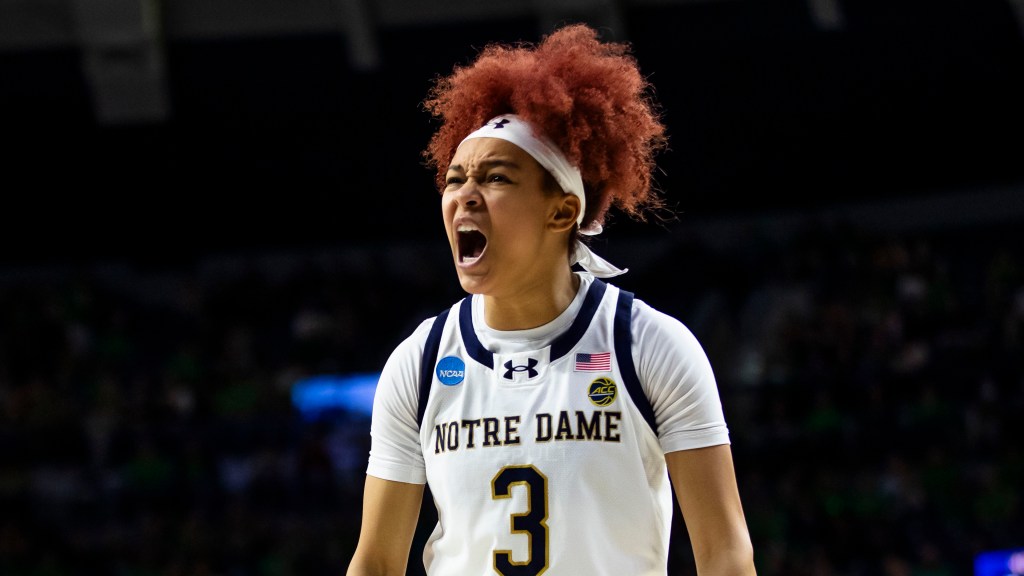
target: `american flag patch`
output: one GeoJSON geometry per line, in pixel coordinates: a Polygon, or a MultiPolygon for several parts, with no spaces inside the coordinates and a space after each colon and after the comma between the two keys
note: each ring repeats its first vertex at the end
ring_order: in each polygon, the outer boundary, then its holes
{"type": "Polygon", "coordinates": [[[575,371],[610,371],[610,367],[611,352],[603,352],[601,353],[577,353],[575,357],[575,371]]]}

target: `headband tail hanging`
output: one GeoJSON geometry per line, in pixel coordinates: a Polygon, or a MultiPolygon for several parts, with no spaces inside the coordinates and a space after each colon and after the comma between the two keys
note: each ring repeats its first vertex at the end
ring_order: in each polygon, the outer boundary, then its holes
{"type": "Polygon", "coordinates": [[[628,268],[624,269],[620,269],[596,254],[587,246],[577,239],[573,257],[574,264],[578,263],[588,272],[599,278],[608,278],[618,276],[628,272],[628,268]]]}

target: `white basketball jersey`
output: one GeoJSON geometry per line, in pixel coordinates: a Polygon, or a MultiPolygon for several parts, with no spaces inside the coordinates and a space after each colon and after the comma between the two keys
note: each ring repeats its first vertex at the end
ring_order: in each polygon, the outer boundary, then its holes
{"type": "Polygon", "coordinates": [[[420,437],[428,481],[440,519],[425,548],[424,561],[430,576],[460,576],[494,574],[509,576],[626,576],[665,575],[672,510],[671,489],[651,407],[639,384],[630,351],[630,317],[633,295],[595,279],[589,287],[582,307],[569,329],[543,349],[502,355],[484,348],[474,329],[470,298],[462,301],[436,319],[424,349],[419,409],[420,437]]]}

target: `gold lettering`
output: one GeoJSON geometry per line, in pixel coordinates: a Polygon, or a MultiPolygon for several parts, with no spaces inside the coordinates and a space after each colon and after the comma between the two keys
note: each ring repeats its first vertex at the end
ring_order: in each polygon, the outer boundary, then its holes
{"type": "Polygon", "coordinates": [[[552,438],[552,418],[550,414],[544,413],[540,413],[536,415],[537,430],[535,438],[537,442],[549,442],[552,438]]]}
{"type": "Polygon", "coordinates": [[[502,446],[501,442],[498,436],[499,424],[499,419],[495,418],[483,418],[484,438],[483,446],[502,446]]]}
{"type": "Polygon", "coordinates": [[[586,413],[582,411],[576,411],[577,421],[577,431],[576,440],[602,440],[601,427],[601,411],[592,411],[590,419],[588,423],[586,413]]]}
{"type": "Polygon", "coordinates": [[[467,430],[467,441],[466,448],[474,448],[475,444],[474,435],[476,427],[479,427],[481,423],[481,419],[469,420],[463,419],[461,423],[462,427],[467,430]]]}
{"type": "Polygon", "coordinates": [[[509,445],[520,444],[520,439],[518,433],[518,426],[521,420],[520,416],[507,416],[504,418],[505,422],[505,436],[504,445],[509,445]]]}
{"type": "Polygon", "coordinates": [[[618,427],[621,420],[621,412],[605,412],[605,441],[612,442],[620,442],[620,437],[618,433],[618,427]]]}
{"type": "Polygon", "coordinates": [[[572,431],[571,422],[567,411],[561,411],[559,415],[558,429],[554,440],[569,440],[573,439],[573,435],[572,431]]]}
{"type": "Polygon", "coordinates": [[[445,451],[445,434],[446,428],[444,424],[440,425],[435,425],[435,455],[445,451]]]}

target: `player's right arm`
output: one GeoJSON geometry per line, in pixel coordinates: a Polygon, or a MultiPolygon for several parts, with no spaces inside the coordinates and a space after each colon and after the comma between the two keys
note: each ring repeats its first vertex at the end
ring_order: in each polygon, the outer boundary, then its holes
{"type": "Polygon", "coordinates": [[[354,555],[347,571],[347,576],[405,576],[407,562],[424,492],[424,485],[385,480],[368,475],[365,484],[363,502],[363,510],[359,541],[354,555]]]}
{"type": "Polygon", "coordinates": [[[347,576],[404,576],[423,497],[426,478],[417,418],[419,373],[424,344],[431,322],[426,320],[392,354],[383,369],[375,392],[371,428],[372,443],[363,498],[363,509],[359,541],[347,572],[347,576]]]}

